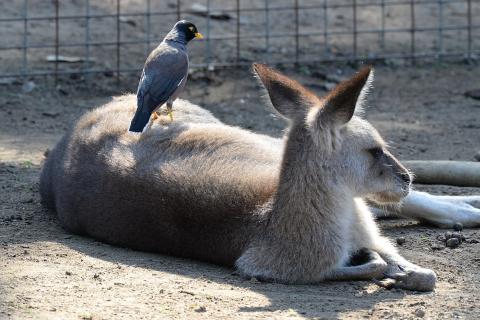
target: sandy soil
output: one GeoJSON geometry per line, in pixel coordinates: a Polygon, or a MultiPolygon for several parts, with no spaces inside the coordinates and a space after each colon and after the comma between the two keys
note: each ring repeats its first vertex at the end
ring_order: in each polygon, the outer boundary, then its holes
{"type": "MultiPolygon", "coordinates": [[[[446,232],[411,221],[399,219],[380,222],[382,230],[393,239],[402,235],[407,241],[399,250],[413,262],[436,271],[439,278],[437,290],[431,293],[421,293],[383,289],[370,282],[347,282],[305,286],[292,286],[262,283],[242,279],[232,270],[193,261],[113,247],[91,239],[68,234],[58,224],[54,215],[41,207],[38,191],[38,179],[44,152],[56,142],[68,126],[84,112],[109,100],[112,95],[135,89],[136,78],[123,78],[119,87],[109,78],[94,78],[88,87],[83,79],[63,79],[56,87],[52,79],[35,79],[37,86],[31,93],[23,93],[20,85],[0,86],[0,319],[167,319],[171,318],[206,319],[366,318],[383,319],[413,318],[423,315],[428,319],[480,318],[480,291],[479,287],[480,244],[465,243],[456,249],[433,250],[432,246],[440,244],[436,237],[446,232]]],[[[375,89],[366,115],[392,144],[394,152],[403,159],[441,159],[472,160],[476,151],[480,150],[480,101],[464,97],[463,92],[478,85],[479,67],[474,65],[438,65],[422,68],[377,68],[375,89]]],[[[248,70],[193,74],[183,96],[206,107],[225,122],[277,136],[281,135],[284,125],[261,101],[261,92],[248,70]]],[[[315,67],[304,66],[299,70],[285,70],[320,94],[335,81],[353,72],[351,68],[315,67]]],[[[479,188],[417,187],[444,194],[480,194],[479,188]]],[[[467,239],[480,239],[480,230],[464,230],[467,239]]]]}

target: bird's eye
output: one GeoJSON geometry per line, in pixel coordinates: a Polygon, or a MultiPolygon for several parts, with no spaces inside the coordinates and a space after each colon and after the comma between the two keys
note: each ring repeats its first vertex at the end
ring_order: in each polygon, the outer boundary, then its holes
{"type": "Polygon", "coordinates": [[[368,149],[367,151],[371,154],[374,159],[376,159],[380,158],[383,154],[384,153],[382,149],[383,148],[376,147],[374,148],[368,149]]]}
{"type": "Polygon", "coordinates": [[[192,26],[190,26],[189,29],[192,33],[194,31],[194,27],[192,26]]]}

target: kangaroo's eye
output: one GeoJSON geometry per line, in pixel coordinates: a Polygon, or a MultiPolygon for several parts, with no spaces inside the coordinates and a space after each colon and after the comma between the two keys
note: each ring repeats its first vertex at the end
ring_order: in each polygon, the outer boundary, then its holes
{"type": "Polygon", "coordinates": [[[384,153],[382,149],[383,148],[375,147],[377,148],[372,148],[367,150],[372,156],[375,160],[376,159],[380,158],[383,154],[384,153]]]}

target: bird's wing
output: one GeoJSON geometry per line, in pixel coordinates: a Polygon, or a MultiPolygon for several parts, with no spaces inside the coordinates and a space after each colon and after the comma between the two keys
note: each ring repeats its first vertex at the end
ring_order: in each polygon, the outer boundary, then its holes
{"type": "Polygon", "coordinates": [[[149,58],[146,63],[140,80],[137,92],[138,111],[153,112],[157,106],[161,105],[167,101],[175,92],[182,81],[188,74],[188,58],[185,52],[177,51],[173,52],[160,53],[156,56],[149,58]]]}

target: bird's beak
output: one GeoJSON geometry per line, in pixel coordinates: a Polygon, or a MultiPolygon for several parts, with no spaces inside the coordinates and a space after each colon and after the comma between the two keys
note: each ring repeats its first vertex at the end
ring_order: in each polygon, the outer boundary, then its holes
{"type": "Polygon", "coordinates": [[[195,33],[195,38],[199,39],[203,39],[204,38],[202,34],[198,32],[195,33]]]}

